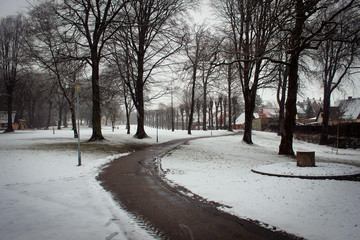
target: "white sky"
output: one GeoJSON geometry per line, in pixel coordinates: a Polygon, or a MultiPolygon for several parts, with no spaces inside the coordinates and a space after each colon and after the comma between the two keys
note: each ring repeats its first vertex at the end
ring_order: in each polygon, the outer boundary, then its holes
{"type": "Polygon", "coordinates": [[[4,17],[10,15],[14,15],[18,13],[16,12],[22,11],[26,11],[26,9],[29,5],[28,1],[29,2],[34,2],[34,0],[0,0],[0,17],[4,17]]]}
{"type": "MultiPolygon", "coordinates": [[[[32,3],[36,2],[36,0],[0,0],[0,17],[17,14],[19,12],[26,12],[27,7],[32,3]]],[[[202,0],[203,2],[200,8],[195,11],[191,11],[195,23],[198,24],[206,23],[210,24],[215,21],[213,17],[215,16],[211,11],[209,4],[209,0],[202,0]]],[[[348,86],[346,91],[339,92],[339,91],[334,92],[332,96],[332,103],[339,99],[345,99],[349,96],[356,97],[360,97],[360,78],[354,78],[355,86],[357,87],[348,86]]],[[[312,85],[305,90],[305,96],[298,96],[298,100],[302,100],[308,97],[317,99],[322,98],[322,89],[320,85],[316,86],[312,85]]],[[[267,90],[259,90],[259,94],[264,101],[270,101],[276,103],[275,92],[267,90]]]]}

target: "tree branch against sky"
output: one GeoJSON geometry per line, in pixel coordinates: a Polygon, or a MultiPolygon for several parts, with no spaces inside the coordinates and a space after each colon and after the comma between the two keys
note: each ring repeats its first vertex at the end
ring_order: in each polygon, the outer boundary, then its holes
{"type": "Polygon", "coordinates": [[[130,1],[124,0],[114,0],[98,1],[88,0],[84,1],[78,0],[68,0],[61,3],[58,14],[66,24],[68,28],[80,40],[74,43],[81,47],[85,58],[91,67],[92,72],[91,77],[93,111],[92,109],[92,122],[93,132],[90,140],[96,141],[97,140],[104,140],[101,129],[101,110],[100,87],[100,67],[104,52],[104,47],[114,34],[121,28],[121,24],[119,24],[119,14],[130,1]]]}
{"type": "Polygon", "coordinates": [[[233,61],[237,67],[245,104],[245,129],[243,139],[246,143],[252,144],[252,124],[256,98],[258,89],[267,86],[272,80],[268,71],[268,58],[273,48],[275,35],[279,30],[277,22],[282,16],[286,5],[279,1],[254,1],[216,0],[214,4],[223,23],[227,26],[223,31],[232,42],[234,51],[233,53],[235,57],[233,61]]]}
{"type": "Polygon", "coordinates": [[[357,23],[360,21],[360,13],[358,8],[354,7],[352,10],[342,14],[339,20],[339,25],[335,31],[330,35],[328,39],[322,42],[318,49],[314,54],[314,58],[317,63],[319,63],[319,68],[323,89],[323,97],[322,126],[320,144],[324,145],[328,144],[328,128],[330,113],[330,106],[331,94],[343,84],[345,80],[352,81],[349,77],[353,71],[352,67],[359,63],[360,51],[359,53],[360,35],[360,29],[357,23]]]}
{"type": "Polygon", "coordinates": [[[299,80],[298,72],[299,70],[299,60],[302,53],[305,49],[317,48],[337,26],[336,22],[338,17],[341,13],[346,11],[356,4],[356,0],[343,1],[342,4],[338,4],[338,1],[326,1],[322,2],[319,0],[314,1],[312,0],[307,1],[297,0],[294,4],[292,16],[293,16],[293,22],[289,27],[290,34],[289,39],[289,48],[287,51],[289,54],[289,60],[288,87],[286,103],[286,110],[284,122],[284,130],[281,136],[281,142],[279,148],[279,154],[284,155],[294,155],[293,146],[293,135],[295,126],[297,109],[296,108],[299,80]],[[324,15],[331,6],[335,9],[330,15],[324,17],[324,15]]]}
{"type": "Polygon", "coordinates": [[[140,139],[148,137],[144,128],[145,112],[145,97],[144,93],[153,73],[154,69],[158,68],[169,56],[175,53],[179,50],[179,40],[175,33],[175,25],[170,21],[187,8],[192,1],[180,0],[161,0],[157,1],[147,0],[143,1],[133,1],[127,5],[124,9],[125,26],[120,33],[118,39],[123,46],[123,50],[128,54],[128,59],[132,61],[131,65],[134,66],[134,78],[127,78],[127,84],[137,111],[137,131],[134,136],[140,139]]]}
{"type": "Polygon", "coordinates": [[[71,114],[72,126],[74,133],[74,138],[78,137],[76,122],[75,105],[75,86],[81,71],[84,67],[84,61],[79,61],[75,59],[79,52],[74,40],[69,41],[72,36],[68,36],[59,17],[56,13],[56,5],[51,1],[47,1],[33,7],[29,14],[27,33],[29,34],[28,42],[26,40],[26,48],[30,57],[43,69],[53,76],[56,80],[57,85],[60,89],[62,94],[65,98],[69,106],[71,114]],[[74,58],[66,58],[70,55],[74,56],[74,58]]]}

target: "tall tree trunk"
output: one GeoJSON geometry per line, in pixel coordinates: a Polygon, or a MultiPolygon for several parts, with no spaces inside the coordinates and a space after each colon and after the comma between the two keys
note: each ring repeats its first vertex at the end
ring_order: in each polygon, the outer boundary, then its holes
{"type": "Polygon", "coordinates": [[[295,128],[296,120],[296,115],[297,111],[296,106],[297,99],[298,81],[298,64],[300,51],[294,51],[291,55],[290,59],[289,72],[288,90],[286,104],[285,108],[286,108],[285,116],[284,121],[284,131],[281,135],[281,142],[279,148],[279,155],[294,155],[293,146],[293,133],[295,128]]]}
{"type": "Polygon", "coordinates": [[[281,135],[284,131],[284,126],[283,126],[285,110],[285,105],[287,81],[288,81],[287,70],[285,71],[279,70],[279,78],[280,80],[278,85],[277,94],[277,100],[279,107],[279,120],[278,125],[279,123],[278,135],[281,136],[281,135]]]}
{"type": "Polygon", "coordinates": [[[218,117],[218,111],[219,103],[217,102],[215,102],[215,129],[218,130],[219,129],[219,125],[218,122],[219,124],[218,117]]]}
{"type": "MultiPolygon", "coordinates": [[[[293,133],[295,128],[296,122],[296,115],[297,111],[296,107],[298,84],[298,71],[300,54],[304,47],[301,47],[302,34],[305,22],[308,17],[306,14],[307,9],[304,9],[304,5],[305,3],[301,0],[297,0],[295,8],[296,15],[294,28],[292,34],[290,41],[290,59],[288,67],[288,89],[285,109],[286,109],[284,121],[284,131],[281,135],[281,140],[279,148],[279,155],[294,155],[293,146],[293,133]]],[[[317,1],[308,3],[307,4],[312,4],[316,5],[317,1]]]]}
{"type": "Polygon", "coordinates": [[[140,36],[139,51],[137,54],[138,59],[137,60],[137,67],[138,73],[136,87],[135,91],[136,97],[135,105],[137,110],[137,130],[135,134],[135,137],[139,139],[147,138],[148,136],[146,133],[144,128],[145,120],[144,115],[145,117],[144,98],[144,81],[143,76],[144,78],[144,63],[145,49],[144,51],[145,45],[144,34],[140,33],[140,36]]]}
{"type": "Polygon", "coordinates": [[[232,92],[231,87],[232,79],[231,75],[232,67],[231,63],[228,67],[228,104],[229,102],[228,109],[228,131],[232,131],[232,92]]]}
{"type": "Polygon", "coordinates": [[[57,128],[59,130],[61,130],[61,123],[62,117],[63,107],[61,102],[59,105],[58,119],[57,128]]]}
{"type": "Polygon", "coordinates": [[[64,128],[67,128],[68,126],[68,112],[69,112],[67,107],[65,104],[64,109],[65,107],[65,114],[63,114],[62,124],[64,128]]]}
{"type": "MultiPolygon", "coordinates": [[[[75,105],[74,103],[70,103],[71,118],[72,124],[72,129],[74,133],[74,138],[78,138],[78,134],[76,122],[76,118],[75,105]]],[[[80,119],[79,120],[80,122],[80,119]]]]}
{"type": "Polygon", "coordinates": [[[191,132],[193,121],[194,110],[195,104],[195,90],[196,80],[197,68],[197,64],[194,64],[193,68],[192,85],[191,99],[190,112],[188,126],[188,134],[192,135],[191,134],[191,132]]]}
{"type": "Polygon", "coordinates": [[[136,97],[137,101],[138,101],[136,105],[137,115],[137,130],[135,134],[135,137],[139,139],[147,138],[148,136],[145,131],[144,126],[144,120],[145,112],[144,105],[143,88],[141,83],[141,86],[138,86],[138,90],[136,92],[136,97]]]}
{"type": "Polygon", "coordinates": [[[181,118],[182,125],[182,129],[183,131],[185,129],[184,122],[185,124],[184,119],[184,110],[182,107],[180,110],[181,118]]]}
{"type": "MultiPolygon", "coordinates": [[[[92,98],[93,102],[92,121],[92,127],[93,131],[91,136],[90,141],[99,141],[104,139],[101,128],[101,104],[100,97],[99,76],[99,60],[97,57],[93,57],[92,62],[93,66],[92,67],[92,98]]],[[[97,50],[96,49],[94,54],[96,54],[97,50]]]]}
{"type": "Polygon", "coordinates": [[[248,93],[244,95],[245,105],[245,125],[243,139],[246,143],[250,144],[254,143],[252,141],[252,129],[253,115],[255,107],[255,102],[256,94],[255,92],[255,96],[249,92],[248,93]]]}
{"type": "Polygon", "coordinates": [[[130,112],[128,104],[127,99],[125,99],[125,103],[126,119],[126,124],[127,134],[130,134],[130,112]]]}
{"type": "Polygon", "coordinates": [[[219,122],[220,126],[220,129],[223,129],[223,101],[222,96],[220,99],[219,97],[220,112],[220,124],[219,122]]]}
{"type": "MultiPolygon", "coordinates": [[[[256,94],[258,86],[258,81],[260,73],[261,60],[260,62],[259,60],[256,64],[254,76],[254,80],[251,89],[249,85],[250,81],[250,80],[248,76],[250,76],[250,71],[245,71],[245,79],[243,87],[243,93],[245,105],[245,127],[244,131],[243,140],[244,141],[249,144],[252,144],[252,125],[254,112],[256,101],[256,94]]],[[[247,67],[245,68],[249,69],[251,68],[247,67]]]]}
{"type": "Polygon", "coordinates": [[[8,121],[7,127],[5,131],[6,132],[14,132],[14,129],[12,124],[13,122],[12,116],[13,104],[13,90],[11,89],[7,89],[7,105],[8,121]]]}
{"type": "Polygon", "coordinates": [[[200,130],[200,112],[201,104],[199,100],[197,100],[197,129],[200,130]]]}
{"type": "Polygon", "coordinates": [[[223,127],[224,125],[223,129],[226,129],[227,127],[226,122],[226,118],[227,114],[226,116],[227,110],[227,100],[226,96],[223,100],[223,113],[224,111],[223,116],[223,127]]]}
{"type": "Polygon", "coordinates": [[[322,122],[321,132],[320,141],[319,145],[327,145],[328,143],[328,127],[330,112],[330,91],[325,85],[324,88],[324,101],[323,105],[322,122]]]}
{"type": "Polygon", "coordinates": [[[53,103],[50,99],[48,103],[49,104],[48,107],[48,114],[46,126],[46,129],[49,129],[51,121],[52,109],[52,105],[53,103]]]}
{"type": "Polygon", "coordinates": [[[177,109],[176,111],[176,130],[180,129],[179,128],[179,113],[177,109]]]}
{"type": "Polygon", "coordinates": [[[232,128],[235,129],[236,129],[236,108],[237,102],[236,98],[232,98],[233,111],[232,116],[233,114],[233,118],[232,120],[233,124],[232,128]]]}
{"type": "Polygon", "coordinates": [[[209,117],[208,115],[209,121],[209,127],[212,131],[213,122],[211,121],[213,121],[212,117],[213,119],[212,108],[213,102],[210,98],[209,107],[209,112],[208,110],[209,117]]]}
{"type": "Polygon", "coordinates": [[[207,125],[206,127],[207,123],[206,119],[207,109],[207,85],[208,84],[204,83],[203,90],[203,104],[202,108],[203,118],[203,130],[206,131],[207,129],[207,125]]]}

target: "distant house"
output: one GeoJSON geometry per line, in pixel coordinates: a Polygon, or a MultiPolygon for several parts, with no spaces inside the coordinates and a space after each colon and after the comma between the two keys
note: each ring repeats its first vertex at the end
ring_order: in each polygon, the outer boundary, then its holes
{"type": "MultiPolygon", "coordinates": [[[[335,107],[330,107],[329,125],[330,124],[336,124],[339,122],[360,122],[360,98],[354,98],[350,97],[346,100],[342,100],[337,103],[335,107]]],[[[317,121],[320,125],[321,124],[323,120],[322,114],[323,114],[321,110],[317,117],[317,121]]]]}
{"type": "Polygon", "coordinates": [[[297,102],[297,119],[301,120],[310,119],[316,117],[323,105],[322,101],[321,99],[317,100],[314,97],[313,99],[307,98],[306,100],[300,101],[297,102]]]}
{"type": "MultiPolygon", "coordinates": [[[[6,111],[0,111],[0,129],[6,129],[8,124],[8,112],[6,111]]],[[[12,113],[12,116],[13,124],[15,119],[16,113],[14,110],[12,113]]]]}
{"type": "MultiPolygon", "coordinates": [[[[244,129],[245,125],[245,113],[243,113],[236,119],[235,124],[235,129],[244,129]]],[[[253,118],[252,129],[255,130],[260,130],[261,132],[261,121],[259,117],[259,114],[255,113],[253,114],[253,118]]]]}
{"type": "Polygon", "coordinates": [[[260,118],[275,119],[277,119],[279,116],[279,109],[277,108],[264,108],[260,111],[259,116],[260,118]]]}
{"type": "Polygon", "coordinates": [[[269,124],[269,123],[278,122],[279,116],[279,109],[277,108],[263,108],[259,113],[259,118],[261,119],[261,123],[263,126],[269,124]]]}
{"type": "Polygon", "coordinates": [[[360,122],[360,98],[354,98],[350,97],[346,100],[341,101],[338,105],[339,110],[341,115],[340,119],[346,121],[356,122],[360,122]]]}
{"type": "MultiPolygon", "coordinates": [[[[16,111],[13,111],[12,113],[12,117],[13,123],[12,123],[14,131],[15,130],[23,130],[27,129],[26,121],[21,119],[19,119],[15,124],[16,111]]],[[[0,111],[0,128],[1,130],[5,130],[7,128],[8,124],[8,112],[6,111],[0,111]]]]}

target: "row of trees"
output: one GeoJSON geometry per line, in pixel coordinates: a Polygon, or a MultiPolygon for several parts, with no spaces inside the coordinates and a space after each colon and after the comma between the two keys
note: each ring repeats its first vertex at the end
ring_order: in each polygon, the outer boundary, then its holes
{"type": "MultiPolygon", "coordinates": [[[[227,79],[228,95],[231,99],[231,89],[236,87],[233,83],[240,82],[245,108],[245,128],[243,140],[248,143],[252,144],[252,122],[258,88],[277,87],[277,99],[280,110],[280,127],[281,142],[279,148],[279,154],[294,155],[292,144],[297,111],[296,105],[300,82],[300,75],[306,71],[316,73],[317,77],[321,79],[324,87],[324,116],[329,115],[330,93],[338,87],[342,80],[354,73],[353,68],[359,57],[359,26],[356,22],[359,18],[359,1],[354,0],[342,1],[285,1],[267,0],[261,1],[241,0],[215,0],[211,2],[220,17],[221,27],[217,28],[215,34],[202,27],[196,28],[189,34],[190,38],[185,42],[184,51],[187,57],[187,64],[184,70],[189,70],[191,94],[188,131],[190,135],[195,105],[195,84],[201,85],[204,90],[202,94],[206,103],[208,81],[211,77],[227,79]]],[[[327,143],[328,118],[325,117],[321,143],[327,143]]],[[[206,117],[205,105],[202,111],[206,117]]]]}
{"type": "MultiPolygon", "coordinates": [[[[245,121],[244,142],[252,143],[251,127],[258,89],[265,87],[277,88],[277,99],[280,108],[281,138],[279,154],[293,154],[292,143],[296,112],[296,103],[300,80],[299,76],[305,68],[314,65],[313,70],[319,74],[324,86],[324,124],[322,142],[327,143],[327,117],[331,94],[350,73],[358,58],[359,30],[357,22],[359,18],[359,0],[334,1],[306,0],[287,1],[271,0],[254,1],[250,0],[213,0],[212,4],[219,17],[221,27],[213,29],[202,26],[191,27],[183,21],[182,14],[196,2],[184,0],[148,0],[138,1],[116,0],[92,1],[69,0],[61,2],[45,1],[31,8],[26,18],[20,16],[1,19],[1,74],[8,98],[8,112],[12,112],[13,92],[19,79],[17,72],[26,68],[46,73],[66,101],[71,113],[75,138],[77,136],[75,121],[75,84],[82,83],[91,89],[93,140],[102,140],[101,123],[101,106],[122,101],[128,120],[133,108],[137,110],[137,138],[147,137],[144,127],[146,102],[165,93],[169,88],[159,87],[170,74],[164,76],[164,71],[177,73],[182,83],[177,83],[190,90],[182,108],[188,112],[187,129],[191,133],[195,115],[202,113],[202,129],[206,130],[213,110],[209,106],[221,101],[210,96],[225,92],[222,103],[227,103],[228,115],[232,120],[234,108],[234,97],[241,92],[244,103],[245,121]]],[[[108,112],[114,112],[113,105],[108,112]]]]}
{"type": "MultiPolygon", "coordinates": [[[[359,55],[359,25],[355,21],[359,21],[359,2],[355,0],[341,1],[322,1],[318,0],[274,1],[269,0],[259,1],[244,0],[240,1],[230,0],[219,0],[214,3],[222,19],[222,23],[226,26],[223,30],[225,36],[231,43],[232,60],[222,62],[227,65],[235,64],[237,69],[245,104],[245,131],[243,139],[246,143],[251,143],[251,125],[257,90],[272,83],[274,78],[278,84],[278,100],[281,111],[281,142],[279,148],[279,154],[294,154],[292,146],[296,115],[296,106],[298,90],[300,82],[299,76],[303,66],[301,63],[305,60],[318,65],[324,85],[324,110],[328,113],[327,108],[330,102],[330,95],[327,89],[329,84],[333,90],[348,73],[355,60],[359,55]],[[340,52],[346,55],[333,55],[340,52]],[[333,61],[336,57],[338,62],[333,61]],[[318,59],[314,55],[320,56],[318,59]]],[[[324,133],[328,127],[324,125],[324,133]]]]}
{"type": "MultiPolygon", "coordinates": [[[[164,61],[169,56],[177,51],[179,43],[179,37],[174,30],[175,25],[173,20],[193,2],[176,0],[168,1],[129,1],[125,0],[89,1],[71,0],[57,3],[50,1],[45,1],[29,10],[29,17],[25,19],[19,16],[17,21],[13,16],[2,20],[2,30],[7,31],[3,36],[7,40],[18,45],[9,50],[11,56],[2,56],[2,73],[9,98],[13,96],[12,88],[16,86],[15,80],[16,76],[7,75],[18,70],[17,65],[22,60],[17,56],[13,56],[14,53],[26,52],[28,57],[36,62],[35,68],[40,68],[54,76],[70,106],[74,117],[74,94],[75,84],[86,79],[86,74],[91,72],[92,109],[92,122],[93,132],[91,140],[102,140],[101,123],[101,86],[100,79],[101,67],[106,63],[117,63],[120,80],[125,84],[120,84],[128,94],[137,110],[138,122],[136,137],[141,138],[147,137],[144,128],[144,91],[151,79],[152,74],[164,61]],[[9,69],[6,61],[17,63],[9,69]],[[14,28],[19,31],[20,35],[12,35],[14,28]],[[19,23],[19,26],[10,26],[14,23],[19,23]],[[10,34],[11,38],[5,34],[10,34]]],[[[6,45],[2,50],[2,55],[6,53],[6,45]]],[[[9,112],[12,112],[12,107],[8,106],[9,112]]],[[[73,125],[74,132],[77,126],[73,125]]],[[[10,98],[9,104],[13,102],[10,98]]]]}
{"type": "MultiPolygon", "coordinates": [[[[205,105],[202,101],[201,91],[197,91],[195,97],[194,118],[191,129],[204,130],[212,129],[211,130],[225,129],[232,131],[235,126],[235,119],[244,111],[243,99],[239,96],[235,96],[231,98],[231,103],[229,104],[225,95],[220,95],[216,96],[211,95],[205,105]],[[207,107],[204,109],[204,105],[207,107]]],[[[180,129],[184,130],[188,129],[190,118],[191,106],[191,92],[185,91],[182,96],[180,105],[176,107],[172,107],[167,105],[162,104],[160,108],[156,110],[150,110],[146,111],[145,124],[154,127],[158,126],[165,129],[180,129]]],[[[259,96],[257,99],[257,110],[263,106],[259,96]]],[[[197,90],[203,90],[201,88],[197,90]]]]}

